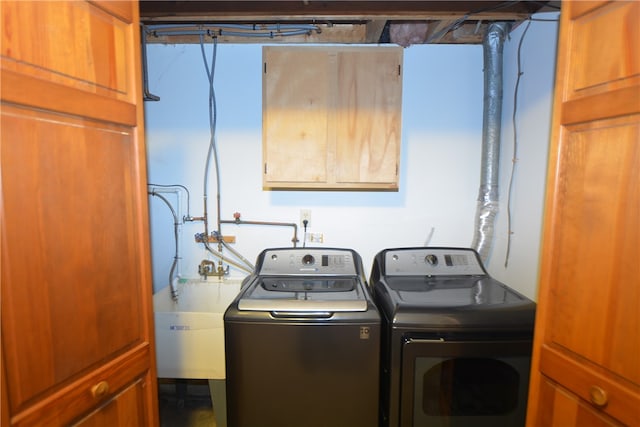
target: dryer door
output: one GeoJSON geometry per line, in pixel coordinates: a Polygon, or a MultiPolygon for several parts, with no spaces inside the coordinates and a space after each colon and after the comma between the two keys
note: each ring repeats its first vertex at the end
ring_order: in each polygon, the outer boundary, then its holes
{"type": "Polygon", "coordinates": [[[495,341],[472,338],[465,340],[446,340],[435,337],[412,337],[403,341],[402,362],[400,425],[404,427],[421,426],[466,427],[523,426],[525,421],[532,340],[495,341]]]}

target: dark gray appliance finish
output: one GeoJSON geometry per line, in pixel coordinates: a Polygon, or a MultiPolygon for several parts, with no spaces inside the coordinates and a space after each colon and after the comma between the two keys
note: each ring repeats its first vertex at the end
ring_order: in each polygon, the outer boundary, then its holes
{"type": "Polygon", "coordinates": [[[241,291],[224,314],[227,397],[227,419],[229,427],[341,427],[378,427],[380,346],[381,318],[367,286],[360,257],[354,250],[331,248],[277,248],[264,250],[258,257],[254,273],[245,279],[241,291]]]}
{"type": "Polygon", "coordinates": [[[476,251],[467,248],[414,247],[383,250],[374,257],[370,279],[375,299],[381,312],[383,324],[381,362],[381,425],[393,427],[442,426],[524,426],[535,309],[535,303],[487,274],[476,251]]]}

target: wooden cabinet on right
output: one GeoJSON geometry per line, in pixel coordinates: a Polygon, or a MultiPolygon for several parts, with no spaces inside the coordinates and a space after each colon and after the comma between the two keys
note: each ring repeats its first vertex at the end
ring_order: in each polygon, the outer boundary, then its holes
{"type": "Polygon", "coordinates": [[[552,137],[550,154],[537,320],[527,426],[640,426],[640,29],[640,1],[594,2],[567,1],[562,5],[552,137]]]}

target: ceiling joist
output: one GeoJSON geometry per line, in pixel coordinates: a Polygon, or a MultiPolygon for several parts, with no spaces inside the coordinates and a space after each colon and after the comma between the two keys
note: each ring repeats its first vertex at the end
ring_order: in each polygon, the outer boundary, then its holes
{"type": "Polygon", "coordinates": [[[144,0],[140,2],[141,21],[147,30],[147,43],[199,43],[200,36],[181,33],[171,35],[167,32],[153,32],[155,25],[178,24],[191,28],[205,28],[208,36],[215,37],[219,43],[340,43],[352,44],[395,43],[406,46],[419,43],[453,43],[480,44],[487,25],[494,21],[520,23],[536,12],[558,10],[560,2],[556,1],[345,1],[338,0],[328,1],[298,0],[284,1],[150,1],[144,0]],[[265,37],[239,36],[215,26],[224,24],[249,24],[259,26],[294,24],[316,25],[319,30],[293,36],[284,36],[281,32],[273,31],[265,37]]]}

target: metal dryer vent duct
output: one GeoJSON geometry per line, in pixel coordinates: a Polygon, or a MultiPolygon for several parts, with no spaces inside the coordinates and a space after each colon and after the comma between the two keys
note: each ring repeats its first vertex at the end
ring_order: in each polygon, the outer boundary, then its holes
{"type": "Polygon", "coordinates": [[[503,88],[503,48],[510,24],[501,22],[489,24],[483,40],[484,64],[484,90],[483,131],[481,169],[481,176],[475,223],[475,230],[472,246],[479,254],[483,262],[487,262],[490,253],[493,240],[495,219],[498,212],[499,190],[499,168],[501,123],[503,88]]]}

